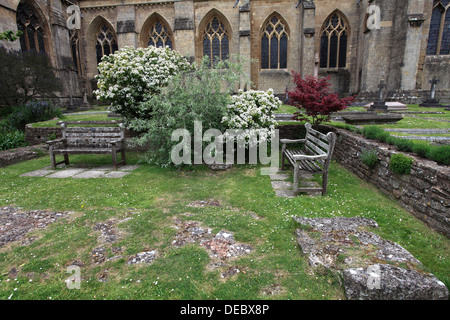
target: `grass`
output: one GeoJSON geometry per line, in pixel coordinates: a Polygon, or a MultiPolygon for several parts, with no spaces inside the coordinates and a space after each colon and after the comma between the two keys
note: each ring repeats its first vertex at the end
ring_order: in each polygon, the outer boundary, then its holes
{"type": "MultiPolygon", "coordinates": [[[[433,273],[449,287],[449,264],[450,240],[435,232],[378,191],[336,163],[331,163],[329,193],[326,197],[299,196],[293,199],[276,197],[267,176],[261,176],[257,166],[236,166],[227,172],[214,172],[203,166],[182,170],[164,169],[145,164],[129,175],[119,179],[56,179],[19,177],[23,173],[49,166],[49,160],[47,156],[0,169],[0,206],[12,205],[30,209],[45,209],[74,212],[70,217],[61,219],[45,228],[31,231],[39,239],[24,247],[19,241],[0,248],[0,299],[255,299],[305,299],[309,300],[346,299],[340,281],[332,273],[311,269],[296,242],[295,230],[300,227],[291,217],[296,215],[307,217],[360,216],[376,220],[380,227],[374,231],[380,235],[403,246],[422,262],[425,269],[433,273]],[[251,253],[231,262],[229,266],[237,266],[242,272],[228,280],[220,278],[220,270],[208,270],[210,259],[206,251],[194,244],[178,248],[171,246],[177,232],[174,226],[174,218],[197,221],[217,232],[223,229],[233,232],[236,240],[251,245],[254,249],[251,253]],[[122,237],[114,246],[124,247],[123,259],[96,264],[89,257],[93,248],[99,247],[98,232],[92,229],[96,223],[113,219],[120,220],[127,217],[131,219],[118,225],[122,237]],[[75,259],[83,262],[81,269],[82,282],[80,290],[68,290],[64,281],[71,275],[65,272],[75,259]],[[146,249],[158,249],[159,256],[152,265],[126,265],[127,258],[146,249]],[[193,208],[186,206],[192,201],[213,199],[221,203],[222,207],[193,208]],[[264,290],[279,285],[282,289],[278,295],[268,296],[263,294],[264,290]],[[15,279],[10,279],[7,274],[13,268],[21,270],[15,279]],[[99,277],[104,273],[108,273],[108,282],[99,282],[99,277]],[[254,213],[262,219],[253,219],[254,213]]],[[[94,165],[110,164],[110,156],[71,156],[73,164],[88,163],[94,165]]],[[[140,154],[128,153],[129,164],[140,163],[140,154]]]]}
{"type": "MultiPolygon", "coordinates": [[[[46,121],[42,122],[34,123],[33,122],[32,127],[38,128],[41,127],[57,127],[57,122],[60,121],[109,121],[118,119],[116,118],[110,118],[107,113],[95,114],[84,114],[80,113],[82,114],[64,115],[64,113],[61,117],[46,121]]],[[[104,110],[100,110],[98,111],[102,111],[104,110]]]]}

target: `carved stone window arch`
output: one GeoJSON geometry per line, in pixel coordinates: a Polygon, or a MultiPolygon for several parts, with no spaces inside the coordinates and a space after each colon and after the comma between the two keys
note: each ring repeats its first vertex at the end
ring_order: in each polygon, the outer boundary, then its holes
{"type": "Polygon", "coordinates": [[[71,29],[70,31],[69,29],[69,37],[71,49],[72,58],[76,69],[77,71],[80,75],[82,74],[81,67],[80,43],[79,30],[75,29],[71,29]]]}
{"type": "Polygon", "coordinates": [[[349,27],[344,17],[338,12],[334,12],[325,22],[322,28],[321,34],[320,51],[320,68],[345,68],[347,60],[347,50],[349,35],[349,27]]]}
{"type": "Polygon", "coordinates": [[[158,19],[153,24],[150,29],[147,40],[147,46],[164,47],[168,47],[173,50],[173,37],[168,26],[165,23],[158,19]]]}
{"type": "Polygon", "coordinates": [[[289,35],[284,24],[278,15],[274,14],[265,24],[262,31],[261,40],[261,69],[283,69],[287,68],[288,44],[289,35]]]}
{"type": "Polygon", "coordinates": [[[434,0],[433,5],[433,9],[430,24],[430,28],[428,40],[427,51],[427,55],[450,55],[450,0],[434,0]]]}
{"type": "Polygon", "coordinates": [[[220,61],[226,60],[229,58],[230,48],[230,37],[229,32],[222,21],[217,16],[213,16],[206,25],[203,34],[203,56],[208,56],[212,66],[220,61]]]}
{"type": "Polygon", "coordinates": [[[100,63],[103,56],[111,54],[118,50],[117,38],[114,31],[107,24],[103,24],[103,26],[99,30],[96,35],[96,50],[97,64],[100,63]]]}
{"type": "Polygon", "coordinates": [[[45,33],[42,27],[41,22],[36,13],[33,7],[27,2],[23,2],[18,5],[17,12],[17,24],[18,30],[22,31],[23,33],[20,38],[21,51],[35,51],[39,53],[46,53],[45,42],[45,33]]]}

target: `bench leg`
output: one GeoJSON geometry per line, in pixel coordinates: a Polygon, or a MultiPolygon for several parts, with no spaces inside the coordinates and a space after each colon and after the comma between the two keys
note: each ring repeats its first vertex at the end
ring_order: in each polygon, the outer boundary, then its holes
{"type": "Polygon", "coordinates": [[[112,148],[112,158],[114,170],[117,170],[117,156],[116,149],[114,148],[112,148]]]}
{"type": "Polygon", "coordinates": [[[53,152],[53,146],[50,146],[49,151],[51,162],[51,166],[52,170],[55,170],[56,168],[56,163],[55,154],[53,152]]]}
{"type": "Polygon", "coordinates": [[[296,164],[294,166],[294,192],[298,192],[298,187],[299,171],[299,166],[300,165],[296,164]]]}
{"type": "Polygon", "coordinates": [[[121,152],[122,159],[123,165],[126,165],[126,157],[125,150],[124,148],[121,152]]]}
{"type": "Polygon", "coordinates": [[[68,154],[64,154],[64,159],[65,165],[69,165],[69,155],[68,154]]]}
{"type": "Polygon", "coordinates": [[[328,173],[324,173],[323,175],[322,182],[322,196],[325,196],[327,193],[327,185],[328,177],[328,173]]]}
{"type": "Polygon", "coordinates": [[[282,151],[281,162],[281,171],[284,171],[285,169],[285,157],[284,150],[282,151]]]}

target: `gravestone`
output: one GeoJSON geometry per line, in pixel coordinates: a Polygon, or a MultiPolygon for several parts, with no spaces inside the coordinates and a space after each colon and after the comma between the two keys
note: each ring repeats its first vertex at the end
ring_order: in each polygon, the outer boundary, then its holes
{"type": "Polygon", "coordinates": [[[436,98],[436,86],[439,81],[435,76],[430,82],[431,85],[429,98],[423,101],[420,105],[420,107],[427,107],[431,108],[442,107],[442,106],[436,98]]]}
{"type": "Polygon", "coordinates": [[[388,107],[385,102],[384,93],[385,87],[386,89],[386,84],[384,80],[381,80],[380,82],[378,95],[378,99],[370,106],[369,110],[372,111],[380,112],[384,112],[388,111],[388,107]]]}

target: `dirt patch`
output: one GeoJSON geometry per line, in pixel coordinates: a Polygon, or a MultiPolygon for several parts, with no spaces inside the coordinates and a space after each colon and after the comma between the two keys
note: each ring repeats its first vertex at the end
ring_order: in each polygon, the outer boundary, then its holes
{"type": "Polygon", "coordinates": [[[212,233],[212,229],[201,225],[201,223],[194,221],[189,221],[185,222],[175,218],[175,227],[178,231],[175,239],[172,243],[173,246],[180,247],[189,244],[197,244],[207,251],[212,261],[208,266],[209,270],[223,269],[222,278],[226,278],[234,275],[238,273],[240,269],[237,267],[230,267],[229,263],[237,257],[251,253],[254,249],[249,245],[236,242],[234,238],[233,233],[226,230],[222,230],[216,234],[212,233]]]}
{"type": "Polygon", "coordinates": [[[201,208],[210,206],[215,207],[222,207],[222,206],[219,201],[211,200],[203,200],[199,201],[196,201],[191,203],[186,206],[189,207],[201,208]]]}
{"type": "Polygon", "coordinates": [[[26,237],[29,232],[34,229],[42,229],[61,218],[66,217],[73,212],[57,212],[41,210],[36,210],[26,211],[16,207],[0,207],[0,248],[5,245],[14,241],[23,240],[21,245],[28,245],[37,239],[37,237],[26,237]]]}

